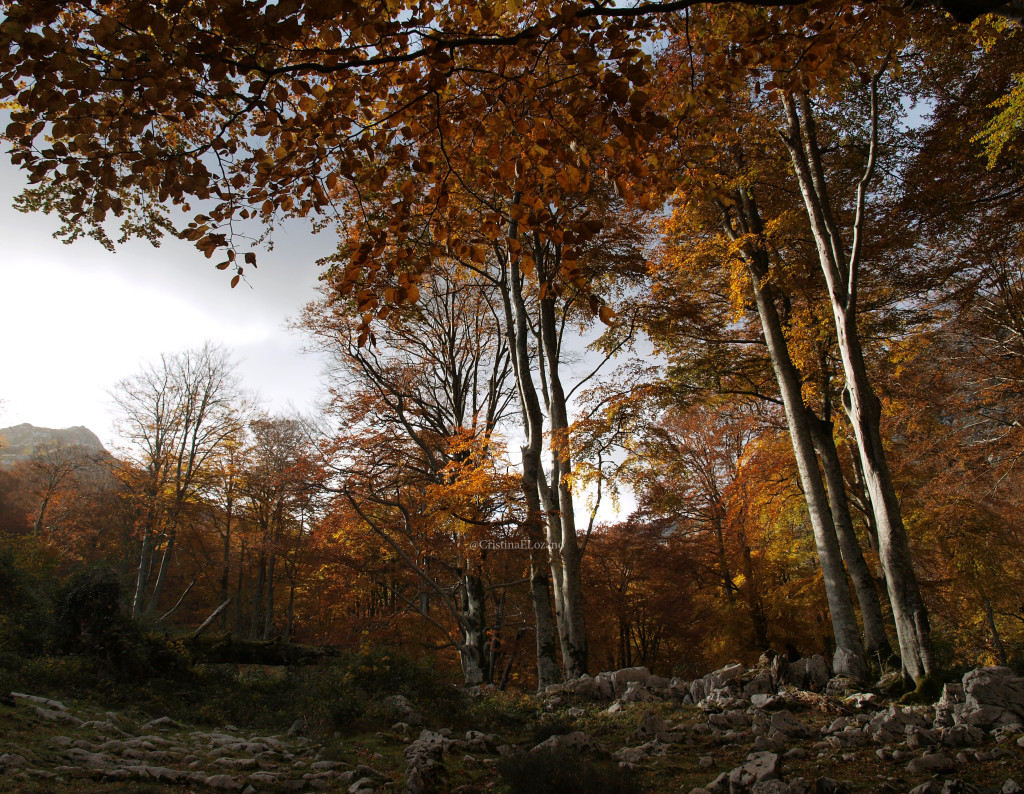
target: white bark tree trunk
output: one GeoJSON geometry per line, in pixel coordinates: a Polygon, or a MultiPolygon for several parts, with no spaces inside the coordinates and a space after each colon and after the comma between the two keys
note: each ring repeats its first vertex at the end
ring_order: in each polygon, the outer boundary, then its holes
{"type": "Polygon", "coordinates": [[[851,249],[847,255],[833,213],[817,141],[812,106],[807,96],[783,98],[788,122],[783,139],[787,145],[807,212],[820,264],[826,279],[846,383],[842,399],[856,438],[865,484],[875,518],[881,563],[884,571],[906,675],[916,681],[935,669],[927,613],[918,585],[909,544],[881,437],[881,404],[870,383],[857,327],[857,284],[863,229],[865,194],[874,172],[877,132],[877,78],[872,81],[872,132],[868,162],[858,188],[851,249]]]}
{"type": "MultiPolygon", "coordinates": [[[[792,360],[770,286],[766,283],[769,273],[769,263],[764,250],[748,247],[742,252],[750,275],[753,292],[767,347],[782,399],[801,484],[803,489],[822,573],[836,645],[833,666],[837,674],[848,675],[859,680],[866,678],[867,668],[836,530],[814,448],[806,406],[803,401],[800,376],[792,360]]],[[[738,214],[739,230],[726,220],[725,232],[736,240],[743,234],[761,235],[763,230],[759,214],[749,191],[742,188],[739,192],[741,210],[738,214]]]]}
{"type": "Polygon", "coordinates": [[[879,597],[875,582],[856,536],[845,489],[845,483],[830,423],[815,416],[810,416],[810,425],[815,446],[822,464],[832,513],[845,563],[854,587],[860,608],[864,631],[865,651],[883,667],[893,659],[894,654],[887,635],[879,597]]]}

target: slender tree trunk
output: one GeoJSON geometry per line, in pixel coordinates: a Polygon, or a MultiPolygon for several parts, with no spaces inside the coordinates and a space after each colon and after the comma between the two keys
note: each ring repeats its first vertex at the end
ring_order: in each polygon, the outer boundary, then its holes
{"type": "Polygon", "coordinates": [[[1008,657],[1005,646],[1002,640],[995,621],[993,608],[990,600],[983,588],[979,586],[979,590],[984,606],[987,622],[992,636],[993,644],[996,650],[998,662],[1002,666],[1007,666],[1008,662],[1008,657]]]}
{"type": "MultiPolygon", "coordinates": [[[[812,440],[806,407],[803,401],[800,376],[790,356],[781,321],[769,287],[765,282],[769,272],[767,257],[762,250],[750,250],[745,255],[757,308],[771,361],[782,399],[800,480],[804,493],[815,542],[837,647],[833,665],[837,673],[860,679],[866,678],[867,668],[837,535],[812,440]]],[[[741,190],[743,233],[761,234],[763,230],[756,206],[748,191],[741,190]]],[[[727,224],[726,230],[730,237],[738,237],[737,231],[727,224]]]]}
{"type": "Polygon", "coordinates": [[[52,493],[52,489],[47,491],[42,500],[34,523],[33,534],[37,538],[41,533],[45,516],[52,493]]]}
{"type": "MultiPolygon", "coordinates": [[[[531,547],[530,573],[531,593],[535,616],[538,686],[540,690],[559,680],[555,651],[555,634],[548,578],[540,552],[544,536],[540,495],[541,455],[543,440],[543,418],[530,367],[527,318],[522,295],[519,268],[515,262],[511,262],[505,271],[500,286],[502,295],[506,329],[527,442],[521,449],[522,459],[522,488],[527,510],[526,522],[523,527],[531,547]]],[[[509,237],[516,237],[514,223],[510,228],[509,237]]]]}
{"type": "Polygon", "coordinates": [[[518,655],[518,651],[520,640],[526,634],[526,629],[521,628],[517,631],[512,643],[512,646],[507,658],[498,686],[500,690],[504,691],[507,686],[511,671],[518,655]]]}
{"type": "Polygon", "coordinates": [[[567,627],[568,652],[563,656],[563,667],[567,678],[576,678],[586,673],[588,666],[588,653],[583,592],[581,578],[581,555],[577,535],[573,500],[569,485],[572,472],[572,461],[567,447],[569,423],[565,394],[561,383],[559,369],[561,354],[559,347],[554,299],[546,297],[540,300],[540,316],[541,337],[547,360],[552,442],[560,447],[556,452],[559,464],[557,484],[561,542],[558,548],[564,574],[564,591],[563,606],[567,627]]]}
{"type": "Polygon", "coordinates": [[[294,600],[296,588],[295,576],[289,578],[289,595],[287,607],[285,629],[283,638],[285,642],[290,642],[293,630],[294,608],[294,600]]]}
{"type": "Polygon", "coordinates": [[[550,684],[558,683],[560,675],[556,659],[555,637],[556,633],[552,613],[547,567],[542,559],[537,559],[531,566],[531,596],[534,608],[535,622],[538,690],[542,691],[550,684]]]}
{"type": "Polygon", "coordinates": [[[137,619],[142,615],[143,602],[148,582],[148,575],[152,559],[154,540],[153,535],[148,526],[144,530],[135,590],[132,602],[132,617],[137,619]]]}
{"type": "Polygon", "coordinates": [[[716,512],[712,519],[716,541],[719,566],[723,589],[729,604],[732,605],[735,600],[735,594],[733,584],[733,580],[728,562],[724,538],[723,523],[722,516],[716,512]]]}
{"type": "Polygon", "coordinates": [[[257,576],[254,588],[253,599],[253,613],[251,617],[251,621],[249,633],[251,641],[259,638],[259,631],[262,625],[263,609],[263,600],[266,570],[266,557],[265,553],[259,553],[257,572],[257,576]]]}
{"type": "Polygon", "coordinates": [[[768,626],[763,604],[758,594],[758,590],[755,582],[751,548],[744,537],[743,555],[748,609],[754,631],[754,638],[755,648],[761,650],[769,648],[768,626]]]}
{"type": "Polygon", "coordinates": [[[145,610],[147,616],[152,615],[157,609],[171,561],[176,542],[176,527],[172,525],[165,544],[156,580],[145,610]]]}
{"type": "Polygon", "coordinates": [[[275,605],[274,600],[275,575],[276,563],[276,553],[272,551],[268,554],[266,580],[266,589],[264,622],[262,636],[264,640],[269,640],[273,634],[275,605]]]}
{"type": "MultiPolygon", "coordinates": [[[[564,570],[560,550],[562,543],[562,526],[559,516],[558,488],[549,484],[542,469],[537,477],[541,503],[546,517],[545,526],[545,536],[553,598],[554,613],[560,648],[563,660],[567,657],[571,643],[567,617],[564,570]]],[[[556,482],[560,470],[557,459],[552,466],[551,481],[556,482]]]]}
{"type": "MultiPolygon", "coordinates": [[[[229,496],[226,503],[226,511],[225,530],[223,538],[223,551],[222,568],[220,580],[221,590],[221,603],[226,602],[229,597],[230,563],[231,533],[232,528],[233,506],[233,499],[229,496]]],[[[221,629],[225,630],[227,626],[227,611],[221,613],[221,629]]]]}
{"type": "Polygon", "coordinates": [[[241,634],[243,630],[244,618],[244,608],[242,595],[245,575],[245,565],[246,551],[245,536],[243,535],[241,540],[235,600],[236,604],[235,630],[241,634]]]}
{"type": "Polygon", "coordinates": [[[877,76],[872,82],[872,130],[868,162],[858,190],[852,249],[847,255],[832,210],[818,146],[810,99],[800,95],[798,112],[796,98],[783,98],[788,120],[788,136],[784,136],[803,197],[820,262],[826,280],[846,383],[842,399],[857,442],[866,487],[878,530],[879,553],[886,580],[905,674],[916,681],[935,670],[928,617],[915,573],[910,547],[881,436],[881,405],[868,376],[856,322],[858,269],[863,227],[865,193],[873,175],[877,142],[877,76]]]}
{"type": "Polygon", "coordinates": [[[853,526],[841,465],[830,422],[820,419],[809,412],[809,424],[817,451],[822,464],[832,513],[843,557],[857,596],[864,628],[865,651],[876,659],[881,667],[885,667],[892,659],[894,655],[887,635],[879,597],[874,578],[864,557],[853,526]]]}

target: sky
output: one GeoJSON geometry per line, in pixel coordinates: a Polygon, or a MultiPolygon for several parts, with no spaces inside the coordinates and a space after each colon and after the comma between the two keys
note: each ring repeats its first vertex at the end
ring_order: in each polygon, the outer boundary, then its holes
{"type": "Polygon", "coordinates": [[[66,245],[52,237],[59,221],[45,215],[19,213],[11,207],[13,197],[25,187],[24,176],[3,155],[0,164],[0,428],[23,423],[55,428],[85,425],[110,449],[118,445],[108,390],[163,353],[174,353],[212,341],[226,345],[239,361],[238,372],[245,388],[258,394],[268,411],[312,410],[321,393],[319,358],[302,351],[303,338],[285,326],[315,294],[318,271],[315,260],[331,250],[330,235],[314,235],[300,225],[276,232],[273,252],[259,251],[259,268],[246,268],[247,281],[232,290],[229,285],[231,271],[217,271],[212,261],[185,242],[167,238],[159,249],[146,242],[131,242],[112,254],[90,239],[66,245]]]}
{"type": "MultiPolygon", "coordinates": [[[[117,435],[110,389],[165,353],[175,353],[210,341],[224,345],[235,354],[243,388],[256,393],[266,411],[312,413],[323,396],[320,357],[303,351],[303,337],[286,326],[316,294],[318,258],[331,252],[332,238],[327,234],[315,235],[301,223],[276,231],[273,251],[258,251],[258,269],[246,268],[246,280],[233,290],[229,285],[232,270],[217,271],[214,263],[187,242],[166,238],[158,249],[141,240],[121,246],[113,254],[89,238],[67,245],[52,237],[60,223],[53,217],[14,211],[11,201],[26,185],[23,175],[0,155],[0,428],[28,422],[38,427],[61,428],[82,425],[93,431],[108,450],[124,449],[129,443],[117,435]]],[[[598,520],[610,522],[636,505],[631,494],[625,494],[619,511],[605,499],[598,520]]],[[[593,364],[586,358],[576,363],[577,375],[589,370],[593,364]]]]}

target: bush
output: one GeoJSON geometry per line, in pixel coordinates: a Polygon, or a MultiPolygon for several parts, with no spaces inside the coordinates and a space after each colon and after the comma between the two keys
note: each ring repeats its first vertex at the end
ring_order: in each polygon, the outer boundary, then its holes
{"type": "Polygon", "coordinates": [[[188,669],[188,657],[184,647],[170,638],[143,634],[138,625],[121,612],[121,584],[115,572],[105,567],[95,567],[73,575],[58,596],[54,617],[56,648],[59,653],[85,655],[95,659],[120,676],[128,676],[138,679],[153,676],[174,677],[188,669]]]}
{"type": "Polygon", "coordinates": [[[52,600],[49,594],[49,580],[38,574],[34,574],[18,561],[13,550],[6,546],[0,550],[0,647],[5,653],[20,656],[40,655],[46,651],[47,640],[51,633],[51,620],[52,600]]]}
{"type": "Polygon", "coordinates": [[[540,711],[537,699],[526,693],[503,691],[492,691],[473,701],[464,712],[468,720],[473,725],[500,732],[526,729],[537,720],[540,711]]]}
{"type": "Polygon", "coordinates": [[[589,760],[572,751],[537,751],[501,759],[498,764],[499,773],[512,794],[639,794],[640,788],[634,776],[610,762],[589,760]]]}
{"type": "Polygon", "coordinates": [[[553,736],[558,736],[567,734],[576,730],[575,724],[573,719],[563,714],[552,714],[541,717],[533,726],[532,735],[535,745],[553,736]]]}

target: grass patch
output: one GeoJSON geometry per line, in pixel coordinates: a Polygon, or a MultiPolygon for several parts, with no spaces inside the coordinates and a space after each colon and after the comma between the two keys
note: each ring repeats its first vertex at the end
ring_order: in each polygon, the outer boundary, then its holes
{"type": "Polygon", "coordinates": [[[639,794],[641,789],[634,775],[620,768],[612,762],[587,759],[572,751],[537,751],[503,759],[498,764],[498,770],[502,780],[512,794],[639,794]]]}

